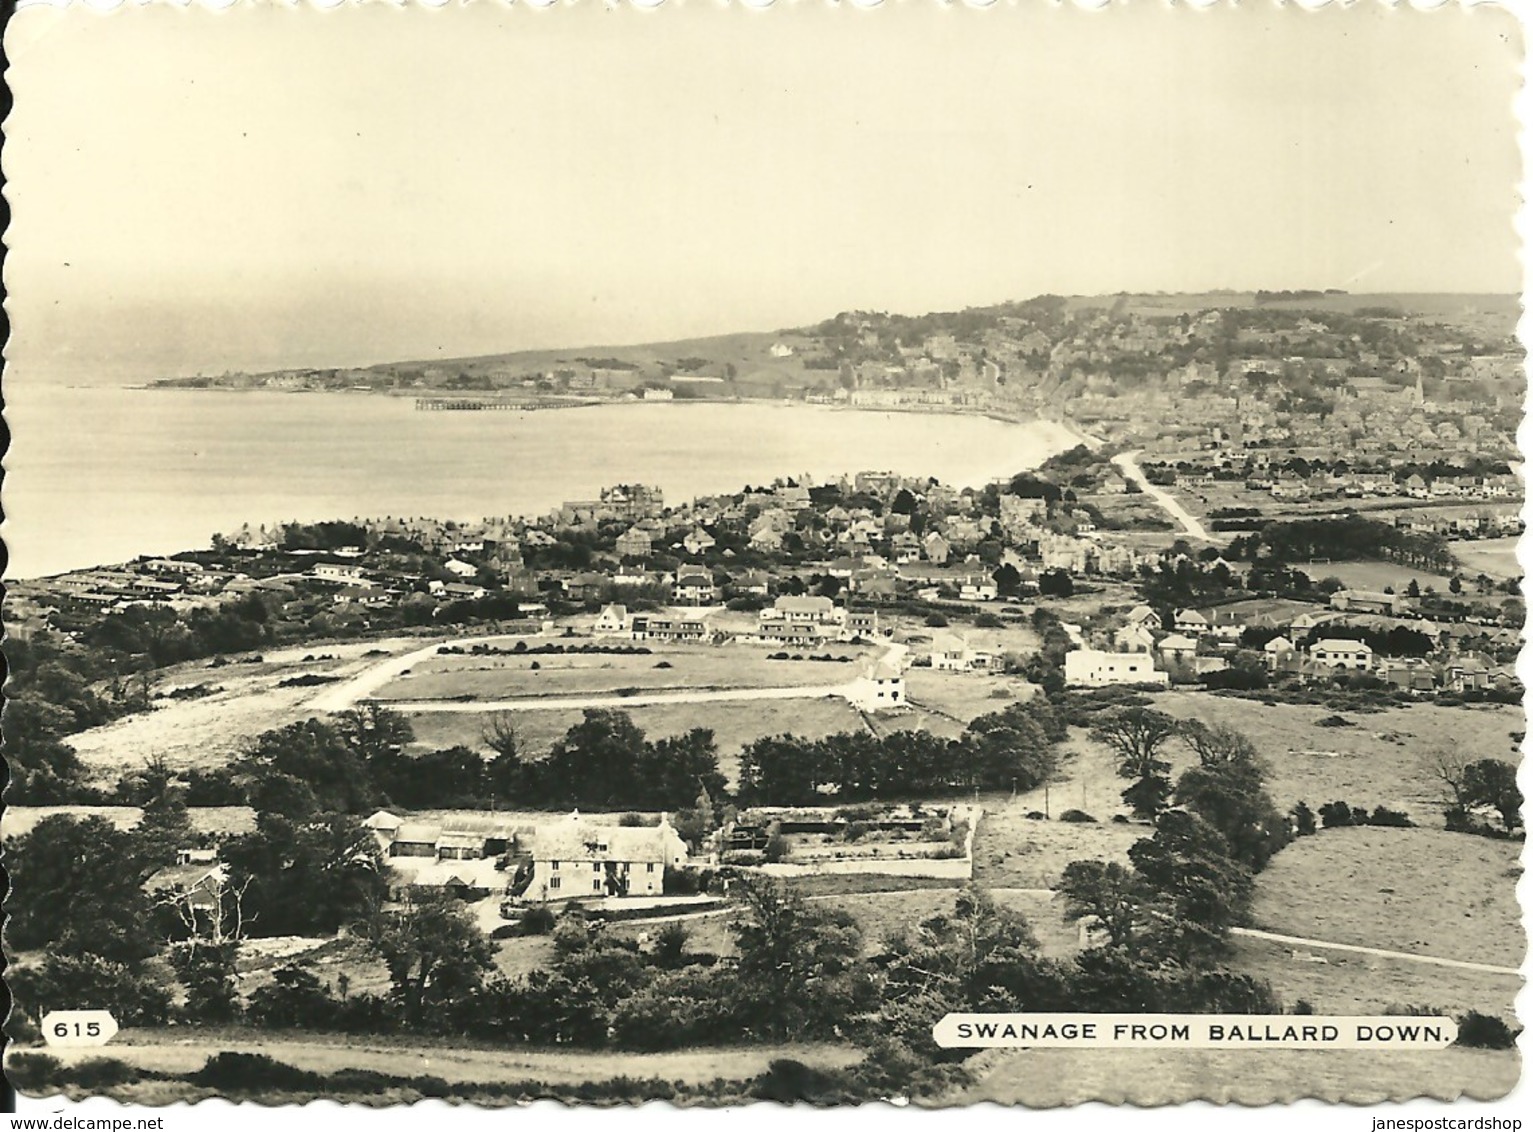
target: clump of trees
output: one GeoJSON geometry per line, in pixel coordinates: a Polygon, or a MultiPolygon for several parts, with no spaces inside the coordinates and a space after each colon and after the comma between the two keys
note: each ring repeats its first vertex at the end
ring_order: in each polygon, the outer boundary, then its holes
{"type": "Polygon", "coordinates": [[[1525,826],[1521,812],[1524,798],[1516,780],[1516,766],[1503,760],[1491,758],[1472,760],[1446,753],[1436,756],[1432,772],[1445,788],[1444,816],[1448,830],[1493,837],[1513,837],[1525,826]],[[1499,826],[1486,819],[1485,813],[1494,814],[1499,826]]]}
{"type": "Polygon", "coordinates": [[[959,739],[947,740],[923,731],[900,730],[879,738],[865,732],[836,734],[816,741],[788,734],[758,739],[741,751],[738,796],[742,803],[752,805],[802,805],[823,802],[829,796],[841,801],[958,793],[980,788],[992,790],[1031,789],[1049,780],[1057,766],[1057,745],[1065,736],[1065,723],[1060,713],[1041,696],[974,719],[959,739]]]}

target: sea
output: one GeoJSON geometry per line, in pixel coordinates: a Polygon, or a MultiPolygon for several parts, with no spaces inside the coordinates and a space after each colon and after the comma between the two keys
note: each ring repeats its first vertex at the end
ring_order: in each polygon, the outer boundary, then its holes
{"type": "Polygon", "coordinates": [[[288,521],[423,516],[461,520],[546,514],[564,501],[594,498],[602,486],[633,481],[661,486],[670,503],[805,475],[817,482],[866,469],[929,476],[955,486],[975,486],[1034,467],[1080,439],[1066,425],[1051,421],[1009,422],[976,415],[873,411],[786,403],[631,403],[532,411],[418,411],[412,398],[364,393],[301,393],[11,384],[5,393],[12,444],[5,458],[3,536],[9,555],[6,577],[25,579],[209,546],[213,534],[288,521]]]}

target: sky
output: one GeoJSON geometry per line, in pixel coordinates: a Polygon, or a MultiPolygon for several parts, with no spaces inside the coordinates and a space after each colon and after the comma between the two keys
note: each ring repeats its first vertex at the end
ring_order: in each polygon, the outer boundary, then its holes
{"type": "Polygon", "coordinates": [[[808,324],[849,308],[920,313],[1054,293],[1315,287],[1370,291],[1518,292],[1515,96],[1522,39],[1516,19],[1498,10],[1279,9],[1265,4],[1211,12],[1141,4],[1096,12],[1042,5],[989,11],[906,2],[871,10],[803,3],[761,11],[692,1],[649,12],[629,7],[305,8],[23,8],[6,30],[16,101],[4,155],[13,220],[7,269],[13,374],[88,380],[298,365],[334,365],[671,338],[808,324]]]}

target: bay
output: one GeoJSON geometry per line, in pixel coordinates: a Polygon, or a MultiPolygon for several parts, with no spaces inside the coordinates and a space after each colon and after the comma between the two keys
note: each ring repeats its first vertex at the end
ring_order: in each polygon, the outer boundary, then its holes
{"type": "Polygon", "coordinates": [[[1055,421],[1012,423],[974,415],[900,413],[778,403],[634,403],[529,412],[421,412],[411,399],[356,393],[215,392],[11,385],[5,414],[12,432],[3,493],[9,578],[32,578],[99,564],[208,546],[212,533],[279,521],[424,516],[461,520],[546,513],[564,500],[594,498],[601,486],[622,482],[658,484],[670,503],[804,474],[821,480],[868,468],[931,476],[961,488],[1025,470],[1076,444],[1075,434],[1055,421]]]}

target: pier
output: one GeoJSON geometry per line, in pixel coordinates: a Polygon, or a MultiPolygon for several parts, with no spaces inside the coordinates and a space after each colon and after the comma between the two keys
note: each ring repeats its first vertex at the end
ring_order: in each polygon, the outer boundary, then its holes
{"type": "Polygon", "coordinates": [[[579,401],[518,400],[493,399],[422,397],[415,400],[415,408],[419,411],[525,411],[578,407],[589,402],[579,401]]]}

